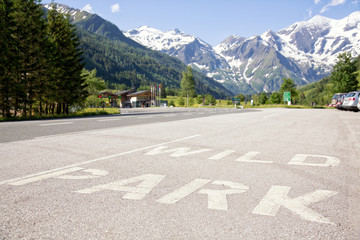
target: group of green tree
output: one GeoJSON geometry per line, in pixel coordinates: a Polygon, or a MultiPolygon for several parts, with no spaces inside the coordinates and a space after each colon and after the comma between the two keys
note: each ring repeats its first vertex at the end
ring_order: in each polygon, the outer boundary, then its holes
{"type": "Polygon", "coordinates": [[[40,4],[40,0],[0,0],[0,27],[1,31],[0,38],[0,111],[3,117],[22,116],[27,116],[35,114],[68,114],[69,106],[81,102],[88,95],[84,77],[82,77],[82,52],[79,47],[80,41],[76,34],[76,30],[67,17],[58,12],[54,8],[48,12],[46,16],[40,4]]]}
{"type": "Polygon", "coordinates": [[[358,90],[360,87],[360,56],[353,59],[350,53],[346,52],[338,55],[338,60],[333,69],[330,75],[317,82],[303,86],[297,87],[293,80],[285,77],[279,91],[271,93],[262,92],[251,96],[246,96],[242,94],[235,97],[240,98],[241,102],[246,102],[252,100],[255,105],[274,104],[280,104],[285,103],[284,98],[284,92],[290,92],[292,104],[306,105],[310,105],[314,104],[319,105],[326,105],[330,103],[332,96],[336,93],[345,93],[358,90]]]}

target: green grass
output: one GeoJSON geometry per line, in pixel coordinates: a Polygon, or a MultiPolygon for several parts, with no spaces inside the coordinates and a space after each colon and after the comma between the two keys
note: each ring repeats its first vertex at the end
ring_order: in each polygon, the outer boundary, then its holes
{"type": "MultiPolygon", "coordinates": [[[[91,113],[97,113],[101,112],[106,114],[99,114],[102,115],[115,114],[119,114],[120,112],[119,113],[119,108],[103,108],[105,109],[101,108],[85,108],[85,109],[78,112],[78,113],[82,114],[91,113]]],[[[99,115],[98,113],[97,115],[99,115]]]]}
{"type": "Polygon", "coordinates": [[[322,106],[315,106],[315,107],[300,105],[295,105],[277,104],[269,104],[267,105],[257,105],[255,106],[245,105],[244,108],[284,108],[301,109],[333,109],[333,108],[322,106]]]}
{"type": "MultiPolygon", "coordinates": [[[[328,107],[319,105],[314,107],[302,105],[297,105],[277,104],[270,104],[251,106],[249,101],[246,105],[243,101],[241,104],[244,108],[282,108],[303,109],[333,109],[328,107]]],[[[200,108],[198,107],[205,108],[234,108],[234,104],[228,105],[228,100],[216,100],[217,105],[211,106],[204,106],[201,104],[194,103],[192,106],[188,106],[191,108],[200,108]]],[[[167,100],[169,104],[171,102],[169,101],[174,101],[176,107],[179,107],[179,101],[180,97],[174,96],[168,96],[166,99],[162,98],[162,100],[167,100]]],[[[186,104],[186,98],[184,98],[185,102],[186,104]]],[[[237,104],[237,107],[239,107],[239,104],[237,104]]],[[[193,100],[196,102],[196,99],[193,100]]]]}
{"type": "MultiPolygon", "coordinates": [[[[194,104],[191,106],[188,107],[193,108],[197,108],[201,107],[206,108],[233,108],[234,106],[233,104],[229,105],[227,105],[228,100],[216,100],[216,105],[210,106],[203,106],[202,104],[198,104],[196,101],[196,98],[194,98],[194,104]]],[[[167,96],[167,98],[163,98],[160,100],[166,100],[168,101],[168,105],[171,101],[174,101],[175,105],[175,107],[180,107],[179,101],[180,97],[174,96],[167,96]]],[[[185,107],[186,105],[186,97],[183,97],[183,98],[185,102],[185,106],[182,107],[185,107]]]]}
{"type": "Polygon", "coordinates": [[[65,118],[80,117],[91,116],[104,115],[115,114],[119,114],[119,108],[86,108],[82,110],[75,113],[71,113],[67,115],[65,114],[56,115],[58,114],[51,115],[53,114],[43,115],[37,115],[22,117],[1,118],[0,117],[0,122],[3,121],[14,121],[33,120],[50,119],[65,118]]]}

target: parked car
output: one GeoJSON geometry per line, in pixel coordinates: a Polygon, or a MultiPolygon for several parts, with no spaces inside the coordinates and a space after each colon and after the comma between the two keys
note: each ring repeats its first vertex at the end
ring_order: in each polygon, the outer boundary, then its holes
{"type": "Polygon", "coordinates": [[[344,109],[342,105],[347,94],[346,93],[340,97],[338,102],[336,106],[335,107],[340,110],[344,110],[344,109]]]}
{"type": "Polygon", "coordinates": [[[360,91],[352,91],[354,92],[349,92],[345,97],[342,106],[345,110],[348,110],[359,111],[358,104],[359,103],[359,99],[360,91]]]}
{"type": "Polygon", "coordinates": [[[348,93],[336,93],[333,97],[331,103],[329,105],[330,107],[334,107],[338,108],[338,106],[342,104],[342,101],[340,101],[344,99],[342,98],[348,93]]]}

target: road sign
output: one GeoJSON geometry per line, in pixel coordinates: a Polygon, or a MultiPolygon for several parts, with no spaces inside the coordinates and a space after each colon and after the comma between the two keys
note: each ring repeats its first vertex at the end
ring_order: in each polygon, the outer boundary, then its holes
{"type": "Polygon", "coordinates": [[[291,93],[289,92],[284,92],[284,101],[287,102],[291,101],[291,93]]]}
{"type": "Polygon", "coordinates": [[[240,103],[240,98],[232,98],[232,102],[236,103],[240,103]]]}

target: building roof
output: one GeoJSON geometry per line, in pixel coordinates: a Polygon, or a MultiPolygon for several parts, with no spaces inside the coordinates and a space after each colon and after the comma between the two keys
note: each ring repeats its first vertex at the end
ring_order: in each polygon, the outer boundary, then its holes
{"type": "Polygon", "coordinates": [[[107,94],[112,96],[116,96],[117,95],[109,91],[100,91],[99,94],[107,94]]]}
{"type": "Polygon", "coordinates": [[[148,90],[144,90],[144,91],[135,92],[135,93],[128,94],[128,96],[138,96],[143,94],[152,93],[148,90]]]}
{"type": "Polygon", "coordinates": [[[117,95],[127,95],[127,94],[135,92],[135,90],[125,90],[123,91],[114,93],[117,95]]]}

